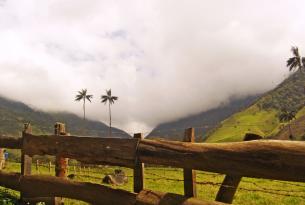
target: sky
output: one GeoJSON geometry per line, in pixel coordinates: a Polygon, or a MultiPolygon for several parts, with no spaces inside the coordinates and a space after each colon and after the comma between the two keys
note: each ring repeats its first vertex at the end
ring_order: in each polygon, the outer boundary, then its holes
{"type": "Polygon", "coordinates": [[[96,0],[29,0],[25,1],[15,0],[0,0],[0,95],[15,100],[21,101],[36,109],[47,111],[67,111],[82,115],[82,104],[73,100],[79,89],[87,88],[89,93],[94,95],[93,102],[86,106],[88,118],[108,123],[108,107],[100,103],[100,96],[110,89],[119,99],[112,107],[113,125],[129,132],[144,132],[151,129],[159,123],[166,122],[194,114],[216,107],[234,97],[243,97],[268,91],[273,88],[288,75],[288,70],[285,66],[287,58],[291,55],[290,50],[291,46],[299,46],[300,52],[305,51],[305,1],[301,0],[228,0],[150,0],[116,0],[112,1],[96,0]]]}

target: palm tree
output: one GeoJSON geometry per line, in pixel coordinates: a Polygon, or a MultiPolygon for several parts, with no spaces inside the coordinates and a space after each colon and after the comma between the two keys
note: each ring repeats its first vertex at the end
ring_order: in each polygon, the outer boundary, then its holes
{"type": "Polygon", "coordinates": [[[298,47],[292,47],[291,50],[293,54],[293,57],[289,58],[287,61],[287,67],[289,67],[289,71],[293,71],[297,70],[301,72],[304,72],[305,68],[305,58],[300,56],[299,52],[298,47]]]}
{"type": "Polygon", "coordinates": [[[108,102],[109,108],[109,135],[111,138],[111,128],[112,130],[111,123],[111,105],[114,104],[115,101],[119,99],[118,98],[117,96],[112,96],[111,89],[107,90],[106,91],[106,95],[102,95],[101,98],[102,101],[101,102],[105,104],[108,102]]]}
{"type": "Polygon", "coordinates": [[[86,109],[85,108],[85,103],[87,99],[90,103],[91,101],[91,100],[93,97],[93,95],[91,95],[87,94],[87,89],[83,89],[80,91],[78,91],[78,93],[75,97],[75,101],[79,101],[83,100],[83,118],[85,122],[85,115],[86,117],[85,113],[86,109]]]}
{"type": "Polygon", "coordinates": [[[282,109],[280,114],[279,117],[280,122],[288,122],[289,124],[288,123],[289,133],[289,139],[291,139],[292,141],[293,137],[291,127],[291,121],[294,119],[296,119],[296,112],[294,111],[289,111],[286,109],[282,109]]]}

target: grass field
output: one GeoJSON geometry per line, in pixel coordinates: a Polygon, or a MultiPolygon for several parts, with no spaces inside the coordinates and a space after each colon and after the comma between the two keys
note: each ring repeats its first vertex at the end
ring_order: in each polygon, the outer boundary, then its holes
{"type": "Polygon", "coordinates": [[[212,133],[207,140],[207,142],[221,142],[238,141],[242,141],[245,134],[251,132],[249,133],[254,133],[263,136],[268,136],[278,133],[280,124],[277,115],[277,110],[260,110],[255,104],[247,109],[241,112],[235,114],[230,117],[226,120],[222,122],[215,132],[212,133]]]}
{"type": "MultiPolygon", "coordinates": [[[[284,182],[259,179],[243,178],[234,200],[234,204],[261,205],[305,205],[305,183],[300,183],[284,182]]],[[[183,194],[182,170],[176,168],[154,167],[147,167],[145,170],[145,188],[157,191],[168,192],[183,194]]],[[[224,176],[219,174],[201,172],[197,171],[197,182],[202,183],[203,184],[197,184],[198,197],[206,200],[213,201],[220,186],[214,184],[222,182],[224,176]]],[[[97,183],[101,184],[104,175],[112,173],[118,167],[100,167],[81,170],[81,172],[77,166],[76,171],[70,165],[69,173],[75,173],[77,177],[73,180],[80,181],[97,183]]],[[[16,204],[19,197],[19,193],[15,191],[3,188],[0,189],[0,205],[8,204],[16,204]]],[[[123,169],[129,178],[128,183],[122,186],[113,186],[113,188],[125,189],[131,192],[133,188],[132,169],[123,169]]],[[[33,165],[33,174],[55,175],[53,169],[50,174],[48,168],[40,165],[38,172],[33,165]]],[[[18,172],[20,169],[20,164],[18,163],[9,162],[4,171],[13,172],[18,172]]],[[[83,205],[87,203],[69,199],[65,199],[65,204],[74,205],[83,205]]]]}

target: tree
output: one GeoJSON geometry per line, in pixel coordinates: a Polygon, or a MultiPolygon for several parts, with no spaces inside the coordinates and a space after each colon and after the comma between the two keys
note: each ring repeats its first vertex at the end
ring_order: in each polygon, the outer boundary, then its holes
{"type": "Polygon", "coordinates": [[[289,71],[294,71],[296,70],[300,72],[304,72],[305,68],[305,58],[300,56],[299,52],[298,47],[292,47],[291,50],[292,54],[293,52],[293,57],[289,58],[287,61],[287,67],[289,67],[289,71]]]}
{"type": "Polygon", "coordinates": [[[78,93],[75,97],[75,101],[79,101],[83,100],[83,116],[84,122],[86,117],[85,112],[86,112],[85,105],[87,99],[91,104],[91,100],[93,97],[93,95],[91,95],[87,94],[87,89],[83,89],[80,91],[78,91],[78,93]]]}
{"type": "Polygon", "coordinates": [[[288,123],[289,133],[289,139],[292,140],[294,138],[292,134],[291,125],[291,121],[295,119],[296,119],[296,112],[294,111],[289,111],[286,109],[282,109],[280,114],[279,117],[280,122],[284,122],[288,123]]]}
{"type": "Polygon", "coordinates": [[[106,91],[106,95],[102,95],[101,98],[102,101],[101,102],[105,104],[107,104],[108,101],[109,109],[109,136],[111,137],[112,132],[111,128],[112,130],[111,123],[111,105],[114,104],[115,101],[119,99],[118,98],[117,96],[112,96],[111,89],[107,90],[106,91]]]}

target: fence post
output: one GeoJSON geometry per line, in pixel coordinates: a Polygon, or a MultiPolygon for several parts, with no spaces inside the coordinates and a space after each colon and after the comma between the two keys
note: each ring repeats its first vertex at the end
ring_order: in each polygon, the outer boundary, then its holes
{"type": "MultiPolygon", "coordinates": [[[[195,170],[189,169],[183,169],[184,183],[184,195],[187,197],[195,197],[197,196],[196,187],[196,174],[195,170]]],[[[195,142],[195,129],[193,128],[189,128],[185,130],[184,140],[182,141],[187,142],[195,142]]]]}
{"type": "Polygon", "coordinates": [[[36,160],[36,172],[39,173],[39,160],[36,160]]]}
{"type": "MultiPolygon", "coordinates": [[[[221,187],[220,187],[216,197],[216,201],[222,202],[230,204],[233,202],[234,196],[236,192],[240,182],[242,178],[242,176],[240,176],[226,175],[223,182],[222,181],[221,187]]],[[[264,137],[259,136],[259,135],[247,133],[245,136],[243,141],[249,141],[262,139],[264,137]]]]}
{"type": "MultiPolygon", "coordinates": [[[[21,175],[31,175],[31,169],[32,161],[32,157],[23,153],[23,147],[21,150],[21,175]]],[[[27,132],[27,134],[31,134],[32,132],[31,124],[29,123],[25,123],[24,126],[24,128],[22,132],[22,141],[24,141],[24,136],[27,132]]],[[[25,198],[24,197],[25,193],[20,192],[20,200],[22,204],[30,204],[28,203],[27,203],[25,198]]]]}
{"type": "MultiPolygon", "coordinates": [[[[67,170],[68,160],[67,158],[63,158],[60,156],[56,156],[55,163],[55,176],[63,178],[65,178],[67,174],[67,170]]],[[[65,126],[65,124],[57,122],[54,127],[54,134],[58,136],[65,135],[66,135],[65,126]]],[[[54,200],[54,205],[58,205],[63,204],[63,201],[61,197],[55,197],[54,200]]]]}
{"type": "Polygon", "coordinates": [[[5,166],[5,162],[4,149],[2,148],[0,148],[0,170],[2,170],[5,166]]]}
{"type": "MultiPolygon", "coordinates": [[[[139,160],[138,156],[136,156],[136,158],[134,170],[134,192],[137,193],[138,193],[144,189],[144,163],[141,163],[139,160]]],[[[134,138],[139,140],[143,139],[143,134],[141,133],[136,133],[138,134],[134,134],[134,138]]]]}

